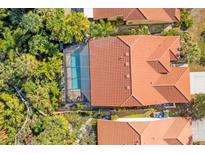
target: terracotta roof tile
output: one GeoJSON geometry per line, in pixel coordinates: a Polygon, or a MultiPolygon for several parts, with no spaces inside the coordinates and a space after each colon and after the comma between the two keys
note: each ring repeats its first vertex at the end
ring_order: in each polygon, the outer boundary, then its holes
{"type": "Polygon", "coordinates": [[[165,97],[168,101],[173,102],[179,103],[188,102],[191,100],[190,93],[190,87],[188,83],[190,82],[189,75],[189,68],[184,67],[181,67],[177,68],[173,68],[171,72],[165,75],[163,75],[154,83],[154,87],[165,97]]]}
{"type": "Polygon", "coordinates": [[[91,104],[95,106],[139,106],[157,104],[181,102],[179,103],[188,103],[190,99],[189,76],[189,69],[185,68],[173,68],[171,65],[170,51],[173,55],[178,52],[179,44],[179,38],[171,36],[155,36],[132,35],[128,36],[110,37],[91,40],[89,42],[90,66],[91,90],[91,104]],[[178,45],[173,45],[174,42],[178,45]]]}
{"type": "Polygon", "coordinates": [[[172,19],[172,20],[176,20],[180,21],[180,10],[179,9],[171,8],[165,8],[164,10],[167,12],[172,19]]]}
{"type": "Polygon", "coordinates": [[[180,19],[180,10],[178,9],[172,9],[154,8],[94,8],[93,10],[94,20],[105,19],[112,20],[116,20],[117,17],[124,17],[122,18],[126,21],[135,20],[143,21],[141,20],[147,21],[166,22],[172,22],[179,21],[180,19]]]}
{"type": "Polygon", "coordinates": [[[105,121],[98,120],[98,126],[97,130],[98,134],[98,144],[108,144],[106,145],[113,144],[140,144],[140,137],[138,133],[133,128],[128,125],[128,123],[123,122],[115,123],[111,122],[113,121],[106,121],[106,125],[105,122],[105,121]],[[109,135],[109,139],[106,140],[104,139],[108,137],[109,135]],[[115,135],[118,134],[122,134],[117,136],[115,135]],[[116,134],[115,134],[115,133],[112,132],[116,132],[116,134]],[[123,130],[125,131],[122,131],[123,130]]]}
{"type": "Polygon", "coordinates": [[[172,18],[169,16],[172,14],[168,14],[164,9],[156,9],[152,8],[146,9],[148,8],[142,8],[140,9],[139,9],[146,18],[148,20],[162,21],[173,22],[172,18]]]}
{"type": "Polygon", "coordinates": [[[161,144],[192,144],[192,136],[191,119],[189,118],[175,117],[177,118],[172,118],[160,120],[148,121],[123,122],[106,120],[98,120],[97,124],[98,130],[98,144],[137,144],[135,143],[152,145],[161,144]]]}

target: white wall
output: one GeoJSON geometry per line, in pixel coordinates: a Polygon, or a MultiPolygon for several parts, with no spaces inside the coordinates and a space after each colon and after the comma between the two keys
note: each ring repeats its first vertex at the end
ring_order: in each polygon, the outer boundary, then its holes
{"type": "Polygon", "coordinates": [[[192,121],[192,131],[193,141],[205,141],[205,119],[201,120],[192,121]]]}
{"type": "Polygon", "coordinates": [[[84,8],[84,15],[88,17],[89,18],[93,18],[93,8],[84,8]]]}
{"type": "Polygon", "coordinates": [[[191,94],[204,93],[205,93],[205,72],[191,72],[190,75],[190,84],[191,94]]]}

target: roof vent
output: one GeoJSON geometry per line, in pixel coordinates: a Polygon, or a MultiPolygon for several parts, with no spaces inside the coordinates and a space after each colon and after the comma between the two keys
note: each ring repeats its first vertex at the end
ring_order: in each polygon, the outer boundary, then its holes
{"type": "Polygon", "coordinates": [[[128,74],[125,75],[126,78],[130,78],[130,75],[128,74]]]}
{"type": "Polygon", "coordinates": [[[129,57],[129,52],[126,52],[124,55],[127,57],[129,57]]]}
{"type": "Polygon", "coordinates": [[[129,62],[125,62],[124,66],[125,64],[125,66],[129,66],[129,62]]]}
{"type": "Polygon", "coordinates": [[[130,86],[125,86],[126,91],[127,90],[130,90],[130,86]]]}
{"type": "Polygon", "coordinates": [[[118,60],[122,60],[124,58],[122,56],[118,58],[118,60]]]}

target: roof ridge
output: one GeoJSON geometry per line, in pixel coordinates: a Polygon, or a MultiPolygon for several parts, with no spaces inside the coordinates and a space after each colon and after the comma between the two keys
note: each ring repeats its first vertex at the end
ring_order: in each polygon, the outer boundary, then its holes
{"type": "MultiPolygon", "coordinates": [[[[182,77],[184,76],[187,71],[189,71],[189,67],[183,67],[181,68],[186,68],[184,72],[182,74],[177,81],[175,85],[177,85],[182,77]]],[[[181,93],[188,102],[190,102],[189,98],[188,100],[187,98],[181,91],[178,87],[177,89],[177,86],[175,86],[177,90],[181,93]]]]}
{"type": "Polygon", "coordinates": [[[178,22],[179,21],[181,20],[177,17],[177,13],[178,9],[176,8],[174,14],[174,16],[178,22]]]}
{"type": "MultiPolygon", "coordinates": [[[[164,137],[166,134],[170,129],[173,125],[175,125],[176,120],[179,120],[179,118],[174,118],[170,126],[170,128],[169,126],[165,134],[164,133],[164,137]]],[[[176,140],[177,138],[181,133],[183,131],[180,131],[177,135],[176,140]]],[[[186,123],[185,123],[182,128],[183,130],[184,128],[187,124],[188,123],[186,123]]],[[[181,118],[181,117],[180,116],[180,118],[181,118]]]]}
{"type": "MultiPolygon", "coordinates": [[[[172,46],[177,40],[177,38],[176,35],[174,41],[169,45],[172,46]]],[[[177,56],[169,49],[172,54],[177,58],[177,56]]]]}
{"type": "Polygon", "coordinates": [[[191,101],[189,100],[188,100],[186,96],[181,92],[181,89],[180,91],[178,87],[177,89],[176,85],[175,87],[179,92],[180,93],[181,93],[184,98],[189,102],[191,101]]]}
{"type": "MultiPolygon", "coordinates": [[[[163,83],[159,84],[160,83],[156,84],[156,83],[162,76],[166,76],[168,74],[161,74],[158,79],[154,82],[153,86],[155,87],[156,85],[156,87],[159,86],[171,86],[169,85],[176,87],[177,84],[185,73],[185,72],[189,70],[189,67],[172,67],[172,69],[186,68],[188,68],[184,70],[182,74],[178,79],[176,82],[177,83],[171,84],[161,84],[163,83]]],[[[171,73],[170,71],[169,73],[171,73]]],[[[178,88],[177,87],[177,89],[178,89],[178,88]]]]}
{"type": "Polygon", "coordinates": [[[140,136],[141,137],[143,133],[148,127],[150,124],[149,122],[145,123],[147,124],[145,128],[144,129],[141,134],[136,130],[131,123],[132,122],[127,122],[128,125],[134,130],[136,131],[134,132],[137,132],[140,136]]]}
{"type": "Polygon", "coordinates": [[[116,37],[119,39],[128,46],[130,47],[134,45],[133,44],[135,44],[135,42],[139,40],[140,38],[139,39],[140,35],[139,35],[121,35],[116,37]],[[133,36],[134,38],[134,42],[132,42],[132,44],[127,44],[129,43],[125,41],[128,41],[123,39],[123,38],[128,37],[126,38],[131,38],[133,36]]]}
{"type": "Polygon", "coordinates": [[[127,16],[123,18],[126,20],[128,16],[132,13],[134,9],[135,9],[137,8],[132,8],[132,10],[130,10],[130,11],[127,15],[127,16]]]}
{"type": "Polygon", "coordinates": [[[124,101],[123,102],[120,106],[122,106],[127,103],[127,101],[131,98],[135,99],[137,102],[143,106],[144,104],[137,99],[136,100],[136,96],[135,98],[132,94],[124,101]]]}
{"type": "MultiPolygon", "coordinates": [[[[167,133],[169,130],[172,125],[173,127],[173,125],[176,120],[176,118],[172,118],[174,119],[171,119],[171,124],[167,129],[163,136],[164,139],[164,137],[167,133]]],[[[166,139],[166,138],[165,137],[165,139],[166,139]]]]}
{"type": "Polygon", "coordinates": [[[178,137],[183,133],[183,131],[187,125],[189,125],[188,121],[183,127],[182,130],[177,137],[177,138],[179,141],[180,142],[183,144],[178,137]]]}
{"type": "Polygon", "coordinates": [[[189,67],[174,67],[177,68],[186,68],[183,72],[181,76],[179,78],[176,83],[177,84],[185,73],[185,72],[189,70],[189,67]]]}
{"type": "MultiPolygon", "coordinates": [[[[164,44],[166,44],[165,41],[169,41],[169,37],[164,37],[162,41],[160,42],[159,46],[156,47],[153,52],[151,56],[150,57],[156,52],[158,48],[159,48],[164,44]]],[[[166,47],[165,50],[166,51],[167,49],[168,51],[171,46],[172,45],[173,45],[176,40],[176,39],[172,41],[171,44],[169,44],[168,46],[164,46],[166,47]]],[[[164,56],[166,52],[162,53],[164,54],[160,54],[162,55],[158,58],[161,59],[162,57],[163,56],[164,56]]]]}
{"type": "Polygon", "coordinates": [[[127,19],[131,14],[132,13],[134,12],[132,11],[138,10],[142,15],[145,19],[146,20],[148,20],[145,15],[141,12],[139,8],[134,8],[131,10],[130,11],[126,17],[125,16],[126,21],[127,19]]]}
{"type": "Polygon", "coordinates": [[[149,20],[144,14],[141,10],[143,8],[137,8],[140,12],[145,18],[147,20],[149,20]]]}
{"type": "MultiPolygon", "coordinates": [[[[168,17],[167,21],[168,19],[170,23],[170,19],[172,22],[172,19],[168,13],[162,8],[161,9],[163,13],[164,11],[164,15],[166,16],[167,19],[168,17]]],[[[145,9],[147,8],[138,8],[143,15],[144,16],[145,16],[145,18],[148,20],[152,20],[150,19],[149,18],[144,15],[144,14],[142,10],[147,11],[145,9]]],[[[159,7],[159,9],[160,9],[160,8],[159,7]]]]}

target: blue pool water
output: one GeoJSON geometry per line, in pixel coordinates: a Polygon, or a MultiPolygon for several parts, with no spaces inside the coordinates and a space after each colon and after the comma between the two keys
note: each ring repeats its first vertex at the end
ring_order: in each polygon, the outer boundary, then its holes
{"type": "Polygon", "coordinates": [[[80,78],[81,78],[80,75],[80,57],[79,52],[75,52],[75,53],[71,55],[71,69],[72,85],[72,89],[80,89],[81,87],[80,83],[81,85],[80,78]]]}

